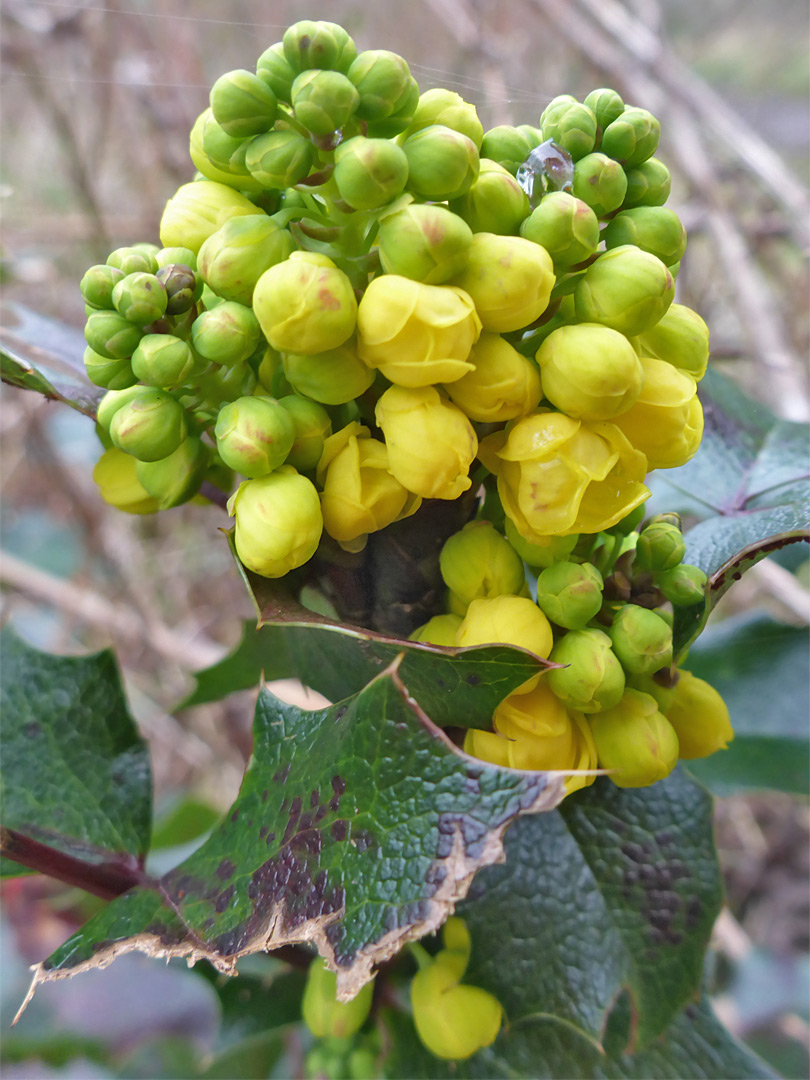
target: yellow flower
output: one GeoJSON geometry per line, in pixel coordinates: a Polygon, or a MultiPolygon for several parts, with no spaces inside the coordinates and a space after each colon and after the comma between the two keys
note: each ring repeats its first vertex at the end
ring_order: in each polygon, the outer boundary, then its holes
{"type": "Polygon", "coordinates": [[[509,543],[489,522],[475,520],[450,537],[445,543],[440,554],[440,572],[445,583],[461,604],[469,604],[473,599],[494,597],[506,594],[519,595],[525,584],[525,575],[522,560],[509,543]]]}
{"type": "Polygon", "coordinates": [[[690,671],[680,670],[672,702],[666,710],[667,718],[674,728],[680,742],[680,758],[691,759],[706,757],[718,750],[725,749],[734,737],[728,708],[717,690],[705,681],[695,676],[690,671]]]}
{"type": "Polygon", "coordinates": [[[212,180],[202,180],[182,185],[167,203],[160,222],[160,239],[163,247],[185,247],[197,253],[205,240],[216,231],[231,217],[237,215],[255,215],[260,212],[257,206],[233,188],[212,180]]]}
{"type": "Polygon", "coordinates": [[[457,632],[462,620],[460,615],[449,613],[434,616],[424,624],[410,634],[409,640],[443,646],[455,646],[457,642],[457,632]]]}
{"type": "Polygon", "coordinates": [[[431,387],[409,389],[393,385],[380,398],[376,407],[376,420],[385,435],[391,473],[410,491],[423,497],[450,500],[455,499],[470,487],[469,468],[477,452],[478,441],[470,422],[456,406],[442,398],[437,390],[431,387]]]}
{"type": "Polygon", "coordinates": [[[238,557],[247,568],[265,577],[277,578],[308,561],[317,548],[324,527],[317,490],[310,480],[300,474],[291,466],[283,465],[267,476],[242,482],[228,502],[228,511],[235,519],[235,544],[238,557]]]}
{"type": "Polygon", "coordinates": [[[357,301],[349,278],[326,256],[310,252],[296,251],[289,258],[269,268],[258,280],[253,295],[253,308],[262,330],[270,345],[279,351],[307,355],[326,352],[342,345],[354,333],[357,311],[357,301]]]}
{"type": "Polygon", "coordinates": [[[156,512],[160,508],[158,499],[152,497],[143,486],[136,473],[138,462],[134,457],[116,448],[110,448],[104,452],[93,470],[93,478],[104,501],[122,511],[135,514],[147,514],[156,512]]]}
{"type": "Polygon", "coordinates": [[[365,546],[367,535],[416,512],[421,502],[421,497],[410,494],[388,470],[388,453],[385,444],[369,437],[369,430],[354,421],[326,439],[317,472],[318,483],[322,486],[321,503],[325,531],[349,551],[359,551],[365,546]]]}
{"type": "Polygon", "coordinates": [[[650,695],[628,688],[617,705],[590,717],[600,767],[611,770],[611,778],[616,785],[622,787],[635,787],[648,786],[668,776],[677,762],[679,754],[679,739],[670,721],[659,712],[657,702],[650,695]]]}
{"type": "Polygon", "coordinates": [[[482,441],[478,455],[488,469],[498,475],[498,491],[505,511],[522,537],[533,543],[545,543],[549,536],[571,533],[596,533],[613,526],[650,495],[642,481],[648,468],[644,455],[633,448],[619,429],[612,423],[579,421],[558,412],[542,409],[518,421],[504,432],[497,432],[482,441]]]}
{"type": "Polygon", "coordinates": [[[515,419],[536,409],[542,397],[540,374],[535,364],[497,334],[483,333],[467,359],[475,367],[457,381],[450,383],[446,388],[451,399],[474,421],[497,422],[515,419]]]}
{"type": "MultiPolygon", "coordinates": [[[[503,643],[523,648],[543,658],[547,658],[553,646],[553,636],[550,624],[545,616],[531,599],[517,596],[500,596],[489,599],[475,599],[470,604],[458,632],[458,645],[465,647],[494,643],[503,643]]],[[[539,682],[542,672],[538,672],[518,688],[522,693],[530,690],[539,682]]]]}
{"type": "Polygon", "coordinates": [[[552,260],[544,248],[524,238],[480,232],[474,234],[466,268],[455,280],[455,284],[466,291],[472,298],[484,329],[498,333],[510,332],[529,325],[543,313],[548,305],[555,279],[552,260]]]}
{"type": "Polygon", "coordinates": [[[626,435],[632,445],[647,457],[649,469],[678,467],[691,459],[699,448],[703,433],[704,417],[694,378],[663,360],[642,357],[641,362],[644,372],[644,383],[637,401],[629,410],[614,419],[613,423],[626,435]]]}
{"type": "Polygon", "coordinates": [[[415,388],[457,380],[474,368],[468,358],[472,346],[479,336],[481,324],[471,298],[461,289],[446,285],[428,285],[397,274],[384,274],[372,279],[358,307],[358,354],[369,367],[379,369],[387,379],[399,386],[415,388]]]}

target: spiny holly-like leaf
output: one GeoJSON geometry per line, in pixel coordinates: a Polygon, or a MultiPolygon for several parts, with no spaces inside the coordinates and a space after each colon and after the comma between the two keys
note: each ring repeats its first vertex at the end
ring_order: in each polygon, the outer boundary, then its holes
{"type": "Polygon", "coordinates": [[[710,578],[706,602],[676,611],[674,632],[676,652],[681,655],[705,624],[709,612],[733,582],[763,557],[789,544],[810,539],[810,425],[778,420],[765,406],[748,398],[732,381],[711,371],[699,386],[706,422],[702,445],[694,459],[678,469],[660,471],[651,478],[652,510],[679,511],[699,520],[687,533],[686,561],[703,569],[710,578]]]}
{"type": "Polygon", "coordinates": [[[3,381],[22,388],[36,391],[48,398],[60,401],[93,418],[104,391],[91,383],[87,377],[83,362],[83,355],[86,343],[81,332],[62,322],[44,317],[15,302],[8,301],[2,304],[2,324],[0,328],[0,372],[3,381]]]}
{"type": "Polygon", "coordinates": [[[389,1013],[385,1023],[394,1046],[385,1061],[385,1076],[390,1080],[511,1080],[525,1076],[537,1080],[647,1080],[729,1080],[767,1080],[776,1076],[769,1067],[738,1041],[717,1020],[707,1000],[685,1007],[658,1040],[634,1054],[617,1051],[601,1052],[570,1027],[548,1019],[534,1017],[505,1028],[492,1046],[463,1062],[446,1062],[433,1057],[419,1042],[411,1019],[401,1013],[389,1013]]]}
{"type": "Polygon", "coordinates": [[[629,991],[634,1018],[632,1040],[643,1045],[659,1035],[686,1003],[698,997],[703,971],[703,955],[721,903],[722,888],[712,834],[711,800],[703,788],[677,769],[668,779],[646,788],[621,790],[606,778],[566,799],[558,810],[540,818],[517,821],[505,840],[506,863],[480,873],[458,914],[466,919],[474,943],[467,981],[495,993],[512,1025],[535,1015],[550,1016],[570,1025],[597,1044],[601,1042],[610,1008],[623,988],[629,991]]]}
{"type": "MultiPolygon", "coordinates": [[[[48,655],[28,646],[7,628],[1,636],[3,663],[2,705],[3,853],[24,860],[35,846],[40,860],[64,872],[54,874],[67,881],[70,864],[92,863],[98,880],[107,880],[111,889],[105,895],[117,895],[116,883],[120,874],[131,875],[141,867],[149,842],[152,792],[148,751],[129,715],[114,657],[109,651],[81,658],[48,655]]],[[[20,863],[3,860],[4,873],[21,873],[20,863]]]]}
{"type": "Polygon", "coordinates": [[[267,681],[294,676],[332,701],[339,701],[357,692],[401,654],[400,674],[410,693],[438,725],[489,729],[495,707],[514,689],[539,671],[554,665],[523,650],[502,645],[450,649],[419,644],[329,620],[288,600],[277,599],[272,609],[263,608],[268,621],[258,628],[246,622],[238,649],[220,663],[197,674],[197,687],[182,707],[218,700],[224,694],[255,685],[263,674],[267,681]]]}
{"type": "Polygon", "coordinates": [[[727,750],[705,759],[689,762],[689,770],[718,794],[762,788],[810,794],[810,753],[807,718],[810,713],[810,630],[777,623],[766,615],[745,615],[726,620],[707,630],[691,648],[686,667],[715,686],[728,705],[736,736],[727,750]]]}
{"type": "Polygon", "coordinates": [[[338,973],[339,992],[350,997],[371,977],[375,966],[393,955],[403,944],[440,926],[465,894],[476,871],[502,857],[502,833],[514,816],[550,809],[561,799],[561,779],[542,773],[525,773],[488,766],[459,752],[415,702],[394,664],[352,699],[312,713],[281,703],[265,690],[260,694],[254,727],[254,752],[235,805],[201,848],[151,888],[134,888],[107,906],[39,967],[34,984],[106,963],[122,952],[137,949],[156,955],[208,959],[222,971],[232,972],[237,957],[290,943],[313,941],[338,973]]]}

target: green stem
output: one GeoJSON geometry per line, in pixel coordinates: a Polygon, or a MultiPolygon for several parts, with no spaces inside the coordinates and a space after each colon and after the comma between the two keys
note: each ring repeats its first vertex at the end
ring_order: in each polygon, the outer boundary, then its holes
{"type": "Polygon", "coordinates": [[[415,960],[420,971],[424,970],[432,964],[433,958],[424,947],[414,942],[407,943],[407,948],[411,955],[415,960]]]}

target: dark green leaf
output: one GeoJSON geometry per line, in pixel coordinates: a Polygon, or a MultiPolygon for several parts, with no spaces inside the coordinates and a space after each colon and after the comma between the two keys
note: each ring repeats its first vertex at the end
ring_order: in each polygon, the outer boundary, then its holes
{"type": "MultiPolygon", "coordinates": [[[[151,776],[147,747],[139,736],[127,708],[115,660],[109,650],[89,657],[57,657],[32,649],[9,630],[2,631],[3,672],[2,703],[3,729],[2,776],[4,785],[3,826],[58,853],[98,865],[140,865],[148,847],[151,821],[151,776]]],[[[3,867],[6,872],[21,872],[15,863],[3,867]]]]}
{"type": "Polygon", "coordinates": [[[419,1043],[411,1019],[401,1014],[390,1014],[386,1023],[394,1044],[385,1064],[387,1080],[501,1080],[513,1080],[530,1077],[534,1080],[636,1080],[729,1080],[767,1080],[775,1075],[768,1066],[732,1037],[716,1018],[706,999],[697,1004],[689,1005],[676,1017],[660,1039],[636,1054],[602,1053],[572,1029],[554,1021],[538,1018],[527,1019],[503,1031],[493,1045],[464,1062],[445,1062],[434,1057],[419,1043]]]}
{"type": "Polygon", "coordinates": [[[532,1016],[550,1016],[569,1024],[597,1043],[601,1040],[608,1012],[623,987],[631,992],[637,1040],[643,1044],[660,1034],[685,1004],[697,996],[702,978],[704,951],[721,903],[721,884],[712,835],[711,798],[679,769],[671,777],[648,788],[621,790],[606,778],[566,799],[555,813],[516,821],[505,840],[506,864],[482,870],[458,913],[466,919],[474,941],[467,981],[491,991],[503,1005],[511,1024],[532,1016]]]}
{"type": "Polygon", "coordinates": [[[765,406],[748,398],[731,380],[711,371],[699,386],[706,420],[703,442],[694,460],[677,469],[660,471],[652,477],[651,511],[678,511],[697,519],[697,524],[686,533],[686,561],[703,569],[709,577],[708,602],[677,611],[675,629],[676,654],[681,654],[702,629],[710,611],[731,584],[759,560],[788,544],[810,540],[810,425],[777,420],[765,406]]]}
{"type": "Polygon", "coordinates": [[[810,775],[807,716],[810,712],[810,630],[779,624],[766,615],[741,615],[709,628],[691,648],[686,667],[715,686],[728,705],[736,737],[727,750],[689,764],[690,771],[720,795],[736,791],[765,788],[808,794],[810,775]]]}
{"type": "Polygon", "coordinates": [[[2,304],[2,325],[0,329],[0,357],[2,380],[22,388],[36,391],[51,399],[60,401],[93,418],[104,391],[91,383],[86,375],[83,360],[86,343],[82,333],[69,325],[40,315],[15,302],[7,301],[2,304]]]}
{"type": "Polygon", "coordinates": [[[409,691],[438,725],[490,729],[493,710],[510,692],[549,663],[523,650],[500,645],[460,649],[446,649],[402,640],[346,624],[334,623],[302,608],[297,611],[291,604],[275,623],[256,627],[246,622],[239,647],[223,661],[197,674],[197,687],[183,706],[197,705],[220,698],[224,694],[256,685],[263,673],[265,680],[295,677],[330,700],[339,701],[354,694],[386,668],[399,655],[404,653],[399,672],[409,691]]]}
{"type": "Polygon", "coordinates": [[[416,704],[394,665],[355,697],[331,708],[309,712],[284,704],[265,691],[260,694],[254,728],[254,753],[234,807],[203,845],[152,889],[134,888],[111,903],[41,965],[35,980],[44,981],[105,963],[120,952],[136,948],[151,954],[207,958],[221,970],[230,971],[237,957],[292,942],[313,941],[338,969],[342,991],[351,994],[370,978],[374,966],[396,953],[406,942],[437,928],[467,891],[476,871],[501,857],[503,829],[517,815],[551,809],[559,801],[561,782],[544,774],[498,769],[461,754],[416,704]]]}

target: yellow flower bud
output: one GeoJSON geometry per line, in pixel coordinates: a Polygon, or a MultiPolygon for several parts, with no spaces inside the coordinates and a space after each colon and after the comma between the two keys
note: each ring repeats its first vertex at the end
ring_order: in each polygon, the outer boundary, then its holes
{"type": "Polygon", "coordinates": [[[698,313],[684,305],[672,304],[664,316],[650,329],[636,339],[640,355],[664,360],[699,381],[706,372],[709,356],[709,331],[705,322],[698,313]]]}
{"type": "Polygon", "coordinates": [[[470,487],[469,468],[476,455],[478,442],[470,422],[456,406],[443,399],[433,386],[411,389],[392,385],[378,400],[375,419],[385,435],[391,473],[410,491],[423,497],[450,500],[455,499],[470,487]]]}
{"type": "Polygon", "coordinates": [[[135,514],[148,514],[156,512],[159,508],[159,501],[148,493],[139,480],[136,473],[138,462],[134,457],[114,447],[104,452],[93,470],[93,478],[104,501],[122,511],[135,514]]]}
{"type": "Polygon", "coordinates": [[[182,185],[167,203],[160,222],[160,237],[163,247],[185,247],[197,253],[205,240],[215,232],[231,217],[238,215],[255,215],[259,212],[257,206],[233,188],[211,180],[202,180],[182,185]]]}
{"type": "Polygon", "coordinates": [[[540,374],[536,365],[500,336],[492,333],[483,333],[468,355],[468,362],[475,368],[446,387],[449,396],[472,420],[483,422],[499,422],[518,418],[536,409],[542,397],[540,374]]]}
{"type": "Polygon", "coordinates": [[[369,284],[358,308],[358,354],[369,367],[381,370],[384,376],[397,385],[409,387],[420,387],[457,380],[474,368],[467,358],[480,333],[481,325],[471,298],[462,289],[443,285],[429,285],[395,274],[382,274],[369,284]]]}
{"type": "Polygon", "coordinates": [[[725,749],[734,737],[728,708],[717,690],[705,681],[695,676],[689,671],[681,670],[674,691],[673,701],[666,710],[667,718],[674,728],[680,742],[680,758],[691,759],[706,757],[718,750],[725,749]]]}
{"type": "Polygon", "coordinates": [[[421,503],[421,497],[410,494],[388,470],[388,452],[384,443],[369,437],[369,430],[354,421],[326,439],[317,472],[317,478],[322,487],[321,504],[325,531],[350,551],[359,551],[365,546],[367,535],[416,512],[421,503]]]}
{"type": "Polygon", "coordinates": [[[636,403],[622,415],[614,418],[613,422],[626,436],[632,445],[647,457],[649,469],[678,467],[691,459],[699,448],[703,432],[704,418],[694,379],[664,360],[642,357],[641,362],[644,372],[644,384],[636,403]]]}
{"type": "Polygon", "coordinates": [[[472,298],[484,329],[498,333],[513,331],[529,325],[546,310],[555,281],[552,260],[544,248],[524,238],[480,232],[474,234],[465,270],[453,282],[469,294],[472,298]]]}
{"type": "MultiPolygon", "coordinates": [[[[543,658],[547,658],[553,646],[553,636],[550,624],[545,616],[531,599],[517,596],[500,596],[490,599],[476,599],[471,602],[458,632],[458,645],[464,647],[494,643],[501,643],[521,647],[543,658]]],[[[537,685],[543,673],[539,672],[519,686],[518,690],[525,693],[537,685]]]]}
{"type": "Polygon", "coordinates": [[[460,601],[468,605],[474,599],[519,594],[526,582],[522,560],[509,543],[488,521],[473,521],[446,541],[440,554],[440,571],[444,582],[460,601]]]}
{"type": "Polygon", "coordinates": [[[426,623],[411,633],[409,640],[443,646],[455,646],[457,642],[457,633],[462,620],[461,616],[454,614],[443,614],[434,616],[426,623]]]}
{"type": "Polygon", "coordinates": [[[235,517],[235,544],[238,557],[247,568],[265,577],[278,578],[308,561],[317,548],[324,527],[317,490],[310,480],[300,474],[291,466],[283,465],[267,476],[242,482],[228,502],[228,513],[235,517]]]}
{"type": "Polygon", "coordinates": [[[317,956],[312,962],[307,973],[307,981],[302,1000],[302,1017],[306,1025],[315,1036],[321,1038],[346,1038],[354,1034],[361,1028],[369,1013],[372,1001],[374,982],[367,982],[351,1001],[344,1002],[337,1000],[337,975],[328,969],[324,960],[317,956]]]}
{"type": "Polygon", "coordinates": [[[253,295],[253,307],[262,330],[270,345],[279,351],[307,355],[335,349],[344,343],[354,332],[357,312],[357,301],[349,278],[327,257],[315,253],[299,251],[291,254],[289,258],[269,268],[258,280],[253,295]]]}
{"type": "Polygon", "coordinates": [[[532,543],[545,542],[549,536],[569,533],[598,532],[613,526],[650,495],[642,481],[647,470],[645,456],[633,448],[619,429],[612,423],[579,421],[560,413],[542,409],[519,420],[506,432],[497,432],[482,441],[478,455],[488,469],[498,475],[498,491],[505,511],[522,537],[532,543]]]}
{"type": "Polygon", "coordinates": [[[641,392],[644,376],[641,363],[628,339],[616,331],[595,322],[561,327],[550,334],[537,351],[536,358],[541,371],[544,394],[556,407],[571,417],[589,420],[608,420],[626,411],[636,402],[641,392]]]}
{"type": "Polygon", "coordinates": [[[655,699],[643,692],[627,689],[618,705],[592,716],[590,720],[600,766],[611,771],[611,778],[616,785],[622,787],[637,787],[648,786],[668,776],[677,762],[679,754],[679,741],[672,724],[659,711],[655,699]]]}
{"type": "Polygon", "coordinates": [[[463,746],[465,753],[477,758],[502,767],[510,767],[509,754],[509,742],[504,736],[477,729],[469,729],[466,734],[463,746]]]}

